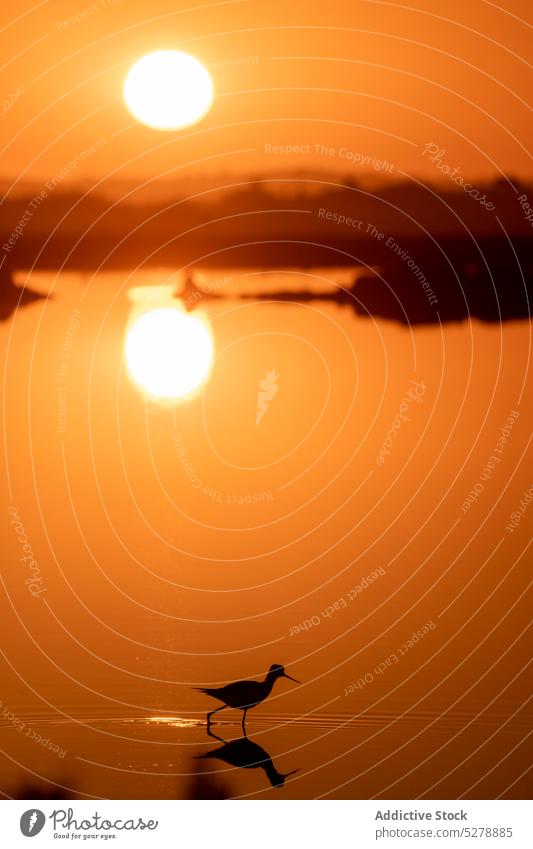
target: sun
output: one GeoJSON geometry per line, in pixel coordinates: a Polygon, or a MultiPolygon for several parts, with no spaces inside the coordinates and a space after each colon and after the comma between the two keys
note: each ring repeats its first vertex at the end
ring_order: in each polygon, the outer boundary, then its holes
{"type": "Polygon", "coordinates": [[[134,382],[155,399],[176,400],[190,395],[207,380],[213,360],[213,342],[207,323],[198,317],[189,315],[175,307],[164,307],[150,310],[140,315],[133,323],[127,332],[125,344],[125,359],[130,376],[134,382]]]}
{"type": "Polygon", "coordinates": [[[162,50],[145,55],[133,65],[126,77],[123,89],[123,97],[129,112],[140,122],[150,127],[162,130],[173,130],[189,126],[199,121],[210,109],[213,99],[213,83],[207,70],[200,61],[188,54],[173,50],[162,50]]]}

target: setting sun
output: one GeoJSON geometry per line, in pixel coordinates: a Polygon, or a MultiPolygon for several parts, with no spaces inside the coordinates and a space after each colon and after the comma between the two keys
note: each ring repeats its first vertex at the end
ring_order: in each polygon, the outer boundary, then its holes
{"type": "Polygon", "coordinates": [[[178,399],[189,395],[205,381],[211,367],[213,356],[212,338],[207,326],[199,317],[192,317],[173,307],[167,307],[149,310],[134,321],[127,334],[125,346],[125,357],[129,372],[134,382],[155,398],[168,399],[178,399]]]}
{"type": "Polygon", "coordinates": [[[123,92],[125,103],[131,114],[142,123],[153,128],[163,130],[172,130],[186,127],[197,122],[208,112],[213,100],[213,85],[210,75],[200,61],[186,53],[172,50],[164,50],[148,54],[137,61],[130,70],[125,80],[123,92]]]}

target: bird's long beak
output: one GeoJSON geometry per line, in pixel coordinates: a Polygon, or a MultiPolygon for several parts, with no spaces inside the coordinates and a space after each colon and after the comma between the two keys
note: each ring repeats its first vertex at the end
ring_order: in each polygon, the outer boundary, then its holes
{"type": "Polygon", "coordinates": [[[294,678],[286,673],[283,673],[285,677],[297,683],[301,684],[302,682],[294,678]]]}

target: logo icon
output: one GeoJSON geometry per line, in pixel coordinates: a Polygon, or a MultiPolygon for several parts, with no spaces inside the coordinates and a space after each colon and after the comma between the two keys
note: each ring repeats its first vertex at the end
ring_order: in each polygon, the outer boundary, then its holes
{"type": "Polygon", "coordinates": [[[40,833],[44,826],[46,821],[45,815],[41,810],[35,809],[30,809],[23,813],[20,819],[20,829],[23,835],[27,837],[33,837],[40,833]]]}
{"type": "Polygon", "coordinates": [[[277,393],[279,388],[277,382],[279,375],[275,368],[266,373],[265,379],[259,381],[259,390],[257,397],[256,427],[260,422],[267,410],[269,404],[277,393]]]}

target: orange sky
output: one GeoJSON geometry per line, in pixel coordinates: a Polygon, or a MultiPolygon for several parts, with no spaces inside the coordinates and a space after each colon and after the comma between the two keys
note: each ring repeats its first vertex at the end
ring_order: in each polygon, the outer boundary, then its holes
{"type": "Polygon", "coordinates": [[[402,171],[429,179],[440,178],[440,172],[423,154],[424,145],[433,141],[446,151],[443,162],[481,180],[502,172],[532,178],[533,168],[526,147],[527,100],[533,86],[528,63],[530,0],[506,0],[505,10],[487,0],[439,4],[426,0],[413,0],[409,7],[397,3],[350,0],[309,5],[253,0],[200,4],[137,0],[59,0],[36,4],[23,0],[5,26],[2,75],[4,147],[0,169],[1,179],[46,180],[87,148],[97,147],[70,175],[67,182],[110,178],[147,179],[177,169],[180,177],[207,171],[276,171],[282,168],[331,168],[361,176],[364,166],[349,161],[345,151],[387,162],[377,176],[401,176],[402,171]],[[141,54],[169,46],[190,51],[210,67],[218,93],[213,110],[201,124],[184,132],[160,133],[135,124],[121,102],[121,85],[128,67],[141,54]],[[264,153],[269,144],[312,146],[301,154],[264,153]],[[314,144],[334,149],[333,155],[316,153],[314,144]]]}

